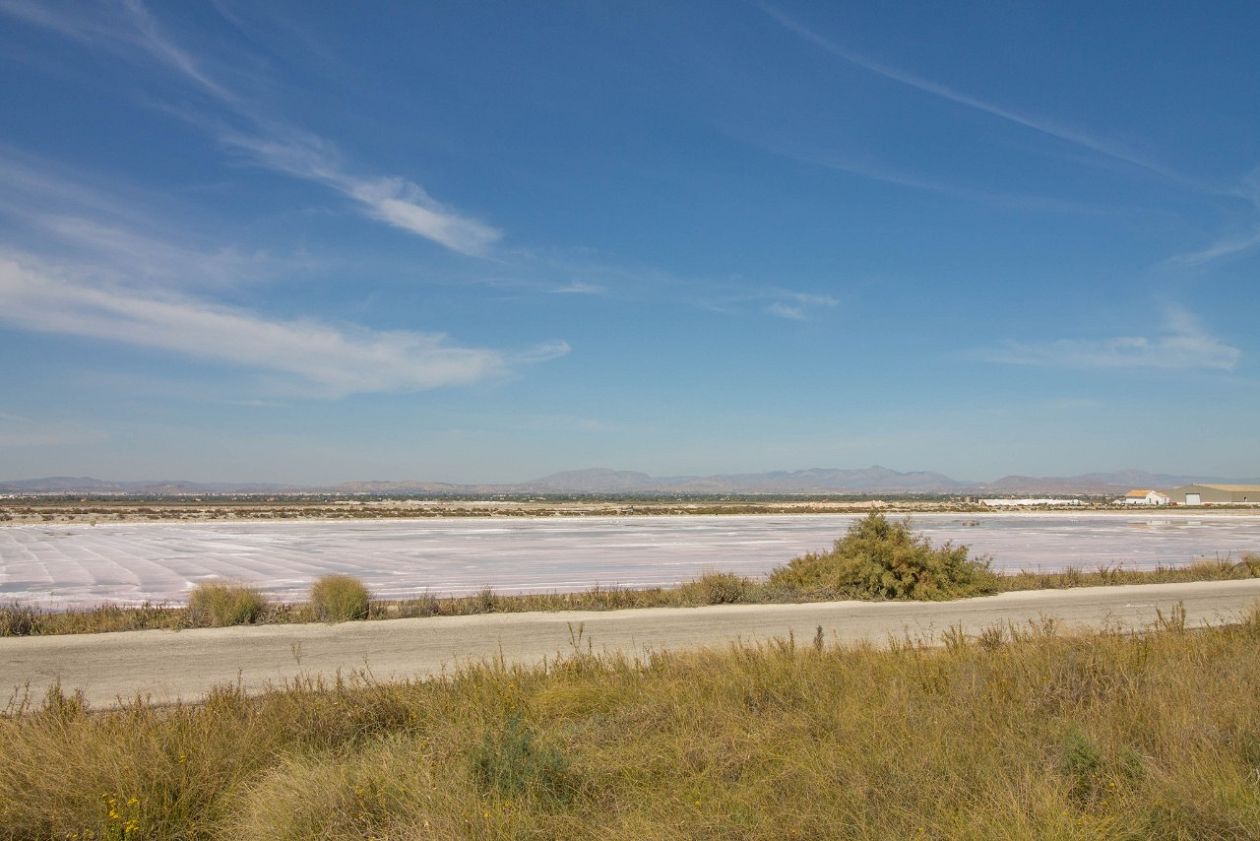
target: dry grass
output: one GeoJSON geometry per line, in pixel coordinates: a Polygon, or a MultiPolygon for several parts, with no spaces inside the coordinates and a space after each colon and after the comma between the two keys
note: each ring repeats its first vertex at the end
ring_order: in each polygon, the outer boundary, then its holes
{"type": "Polygon", "coordinates": [[[510,668],[494,662],[435,681],[386,685],[351,679],[331,686],[296,685],[256,698],[226,687],[195,706],[156,708],[138,702],[105,713],[87,713],[74,698],[53,692],[43,703],[16,702],[0,720],[0,839],[102,838],[171,839],[653,839],[1252,839],[1260,837],[1260,656],[1260,610],[1237,626],[1187,632],[1173,616],[1150,635],[1059,636],[1050,628],[994,629],[971,641],[949,634],[945,648],[925,649],[904,642],[891,650],[792,643],[656,656],[642,663],[574,653],[544,668],[510,668]]]}
{"type": "Polygon", "coordinates": [[[998,589],[1002,591],[1014,591],[1044,589],[1065,589],[1078,587],[1128,584],[1183,583],[1199,581],[1240,580],[1260,577],[1260,554],[1246,554],[1239,562],[1226,559],[1200,560],[1185,566],[1162,566],[1149,570],[1135,570],[1114,566],[1104,566],[1092,572],[1070,567],[1061,572],[1051,573],[1022,572],[999,576],[998,589]]]}

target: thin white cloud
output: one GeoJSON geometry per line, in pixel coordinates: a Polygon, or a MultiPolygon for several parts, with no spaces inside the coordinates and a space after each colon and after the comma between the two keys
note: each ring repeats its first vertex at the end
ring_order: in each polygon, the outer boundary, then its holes
{"type": "Polygon", "coordinates": [[[89,179],[84,173],[71,171],[68,166],[53,167],[47,160],[0,144],[0,212],[22,217],[51,212],[111,218],[116,224],[123,219],[131,223],[153,224],[150,215],[136,210],[139,205],[151,207],[161,199],[153,194],[141,194],[135,190],[117,183],[89,186],[89,179]]]}
{"type": "Polygon", "coordinates": [[[1234,369],[1242,355],[1240,350],[1209,334],[1192,314],[1182,309],[1171,309],[1168,314],[1167,332],[1154,336],[1126,336],[1092,340],[1068,339],[1039,343],[1010,342],[999,348],[981,351],[977,355],[986,361],[1029,366],[1104,369],[1124,369],[1139,368],[1177,370],[1207,369],[1228,371],[1234,369]]]}
{"type": "Polygon", "coordinates": [[[200,234],[190,234],[171,223],[181,210],[159,196],[137,192],[115,184],[88,186],[86,177],[57,174],[47,162],[0,147],[0,221],[4,222],[0,243],[23,238],[29,251],[31,239],[43,241],[49,250],[91,265],[94,278],[122,283],[153,281],[184,286],[224,286],[310,267],[315,263],[307,254],[277,257],[262,251],[243,251],[234,247],[207,246],[200,234]]]}
{"type": "Polygon", "coordinates": [[[1202,249],[1174,256],[1165,261],[1168,265],[1181,266],[1201,266],[1220,259],[1248,251],[1260,245],[1260,223],[1255,219],[1260,213],[1260,167],[1245,176],[1233,192],[1235,196],[1244,200],[1250,205],[1251,229],[1246,233],[1223,238],[1202,249]]]}
{"type": "MultiPolygon", "coordinates": [[[[538,279],[526,276],[496,275],[486,276],[472,275],[432,280],[445,285],[476,286],[508,292],[519,291],[553,295],[600,296],[609,294],[608,287],[581,280],[560,280],[538,279]]],[[[523,270],[527,271],[532,267],[524,266],[523,270]]]]}
{"type": "Polygon", "coordinates": [[[1037,211],[1096,214],[1104,211],[1084,204],[1038,195],[1009,193],[971,188],[957,184],[904,172],[873,161],[842,157],[832,154],[801,154],[774,147],[775,152],[789,158],[844,173],[911,189],[958,197],[966,200],[997,206],[1037,211]]]}
{"type": "Polygon", "coordinates": [[[566,284],[550,287],[546,291],[552,294],[577,295],[602,295],[606,293],[606,288],[600,285],[578,280],[574,280],[566,284]]]}
{"type": "Polygon", "coordinates": [[[141,43],[155,58],[173,68],[195,83],[208,93],[228,104],[237,105],[240,101],[234,94],[209,77],[194,58],[165,36],[155,20],[139,0],[123,0],[123,4],[135,25],[141,43]]]}
{"type": "MultiPolygon", "coordinates": [[[[764,12],[791,33],[854,66],[922,92],[1081,147],[1097,154],[1156,174],[1168,181],[1196,192],[1225,197],[1241,198],[1252,206],[1253,211],[1260,210],[1260,169],[1254,170],[1237,185],[1219,185],[1190,177],[1124,145],[1048,119],[1002,106],[913,73],[875,60],[839,44],[805,25],[765,0],[753,0],[764,12]]],[[[908,187],[955,194],[967,198],[1013,204],[1034,209],[1077,212],[1089,209],[1070,203],[1035,197],[1011,197],[964,189],[864,162],[813,157],[801,158],[837,170],[908,187]]],[[[1221,239],[1201,249],[1165,259],[1164,264],[1176,266],[1199,266],[1260,246],[1260,224],[1248,233],[1221,239]]]]}
{"type": "MultiPolygon", "coordinates": [[[[355,201],[368,217],[468,255],[483,257],[501,236],[499,229],[453,210],[429,196],[421,186],[398,176],[353,176],[339,162],[334,146],[325,140],[284,125],[249,104],[247,100],[212,77],[193,56],[166,35],[140,0],[123,0],[125,20],[30,3],[25,0],[0,0],[0,12],[118,54],[128,55],[128,48],[140,48],[151,58],[202,90],[253,127],[252,133],[224,130],[217,133],[223,143],[247,152],[256,164],[294,177],[322,184],[355,201]]],[[[196,118],[193,122],[204,127],[214,122],[196,118]]]]}
{"type": "Polygon", "coordinates": [[[0,12],[29,24],[49,29],[67,37],[84,42],[93,42],[103,46],[135,44],[135,38],[128,39],[112,22],[100,19],[101,5],[88,5],[75,10],[59,7],[49,2],[31,2],[27,0],[0,0],[0,12]]]}
{"type": "Polygon", "coordinates": [[[797,36],[852,65],[909,87],[1087,149],[1110,158],[1153,172],[1176,182],[1202,189],[1202,185],[1194,184],[1185,176],[1116,143],[1102,140],[1078,129],[1061,125],[1042,117],[1031,115],[998,105],[915,74],[877,61],[842,46],[801,23],[770,3],[758,2],[759,7],[784,28],[797,36]]]}
{"type": "Polygon", "coordinates": [[[70,6],[54,2],[30,2],[26,0],[0,0],[0,12],[32,25],[51,30],[63,36],[132,60],[143,53],[175,70],[217,99],[229,104],[239,102],[234,94],[210,78],[195,59],[163,34],[148,10],[137,0],[124,0],[119,4],[99,3],[70,6]],[[120,24],[115,10],[121,7],[132,25],[120,24]]]}
{"type": "Polygon", "coordinates": [[[331,397],[367,392],[411,391],[471,383],[501,377],[515,365],[552,359],[569,351],[564,342],[552,343],[512,357],[491,349],[453,345],[444,334],[334,327],[317,321],[269,319],[255,313],[191,299],[134,290],[95,288],[24,255],[0,253],[0,321],[27,330],[82,336],[179,353],[191,357],[282,375],[314,393],[331,397]]]}
{"type": "Polygon", "coordinates": [[[278,133],[268,137],[226,132],[219,138],[226,144],[244,152],[259,165],[303,179],[324,184],[357,202],[368,215],[378,220],[437,242],[453,250],[475,256],[484,255],[501,236],[500,231],[475,219],[463,216],[435,201],[418,185],[401,178],[366,178],[353,176],[344,171],[332,146],[316,137],[291,133],[284,139],[278,133]]]}
{"type": "Polygon", "coordinates": [[[245,253],[232,248],[204,251],[138,234],[133,231],[77,216],[41,215],[27,218],[63,242],[89,254],[97,255],[107,261],[108,269],[101,265],[102,274],[117,274],[124,271],[134,278],[160,279],[169,282],[173,279],[182,284],[223,285],[237,282],[243,278],[272,273],[295,261],[278,261],[263,253],[245,253]]]}
{"type": "Polygon", "coordinates": [[[532,364],[550,361],[567,355],[571,350],[570,344],[562,340],[541,343],[533,348],[518,353],[513,356],[512,361],[519,364],[532,364]]]}
{"type": "Polygon", "coordinates": [[[803,308],[798,305],[791,305],[781,302],[774,302],[766,307],[766,312],[772,315],[789,320],[802,321],[808,320],[803,308]]]}
{"type": "Polygon", "coordinates": [[[782,289],[774,288],[769,290],[766,294],[787,299],[802,305],[818,307],[835,307],[841,302],[833,296],[814,293],[807,293],[782,289]]]}
{"type": "Polygon", "coordinates": [[[758,312],[793,321],[808,321],[820,310],[832,308],[840,303],[839,299],[829,295],[796,291],[775,286],[734,288],[729,284],[722,284],[692,302],[708,311],[725,314],[748,313],[754,306],[758,312]]]}
{"type": "Polygon", "coordinates": [[[1170,257],[1166,262],[1173,265],[1186,266],[1201,266],[1222,258],[1245,252],[1260,245],[1260,228],[1246,235],[1221,239],[1205,248],[1200,250],[1170,257]]]}
{"type": "Polygon", "coordinates": [[[764,308],[765,313],[784,319],[796,321],[808,321],[813,311],[821,309],[833,308],[839,304],[839,300],[833,296],[801,292],[773,287],[760,293],[755,297],[775,299],[764,308]]]}

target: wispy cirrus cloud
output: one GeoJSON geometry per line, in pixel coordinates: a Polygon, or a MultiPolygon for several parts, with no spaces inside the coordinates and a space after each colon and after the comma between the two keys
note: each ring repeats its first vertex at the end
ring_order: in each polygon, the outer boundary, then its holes
{"type": "Polygon", "coordinates": [[[1233,194],[1248,204],[1249,227],[1243,234],[1236,233],[1223,237],[1201,249],[1176,255],[1165,261],[1167,265],[1175,266],[1194,267],[1202,266],[1227,257],[1246,252],[1260,245],[1260,167],[1249,173],[1238,185],[1233,194]]]}
{"type": "MultiPolygon", "coordinates": [[[[845,46],[809,27],[765,0],[755,0],[757,6],[787,31],[851,65],[921,92],[1057,139],[1110,159],[1158,175],[1166,181],[1200,194],[1246,201],[1253,217],[1260,211],[1260,170],[1256,170],[1236,184],[1211,183],[1185,174],[1120,142],[1034,114],[1007,107],[914,73],[876,60],[845,46]]],[[[820,159],[815,156],[809,159],[816,163],[866,177],[914,188],[1002,202],[1013,200],[1021,206],[1052,210],[1082,210],[1078,205],[1035,197],[1009,197],[969,190],[930,179],[899,172],[868,162],[820,159]]],[[[1163,263],[1174,266],[1200,266],[1260,246],[1260,224],[1252,223],[1246,232],[1222,238],[1203,248],[1170,257],[1163,263]]]]}
{"type": "Polygon", "coordinates": [[[285,378],[293,390],[317,396],[338,397],[356,393],[423,390],[500,378],[517,366],[557,358],[570,350],[565,342],[552,342],[511,355],[494,349],[456,345],[445,334],[332,325],[314,320],[275,319],[193,298],[131,288],[104,288],[77,280],[72,269],[49,265],[24,253],[0,253],[0,321],[27,330],[80,336],[174,352],[200,360],[227,364],[285,378]]]}
{"type": "Polygon", "coordinates": [[[333,143],[280,122],[214,77],[204,64],[170,37],[140,0],[122,0],[120,15],[108,6],[73,10],[54,3],[33,3],[26,0],[0,0],[0,12],[132,61],[143,55],[210,97],[247,126],[249,130],[229,129],[213,120],[197,119],[191,122],[214,130],[219,141],[246,154],[256,165],[328,187],[351,200],[368,217],[469,256],[484,256],[503,234],[497,228],[455,210],[432,198],[421,186],[403,177],[355,175],[341,160],[333,143]]]}
{"type": "Polygon", "coordinates": [[[988,362],[1029,366],[1104,369],[1131,369],[1136,368],[1178,370],[1199,369],[1229,371],[1235,368],[1242,355],[1240,350],[1211,335],[1191,313],[1178,308],[1168,310],[1166,330],[1153,336],[1122,336],[1097,339],[1066,339],[1037,343],[1009,342],[999,347],[977,351],[976,356],[988,362]]]}
{"type": "Polygon", "coordinates": [[[1202,249],[1173,256],[1165,262],[1170,265],[1194,267],[1205,265],[1223,258],[1246,252],[1260,245],[1260,226],[1257,229],[1246,234],[1220,239],[1202,249]]]}
{"type": "MultiPolygon", "coordinates": [[[[208,288],[274,269],[272,257],[230,249],[202,247],[139,208],[153,197],[120,197],[89,186],[31,156],[0,147],[0,213],[10,220],[10,234],[40,243],[45,256],[0,247],[0,322],[25,330],[79,336],[169,352],[252,371],[285,393],[334,398],[356,393],[413,391],[499,379],[519,368],[567,354],[569,346],[560,340],[515,352],[458,344],[443,333],[373,329],[309,319],[278,319],[170,290],[190,286],[208,288]]],[[[165,34],[140,0],[72,9],[53,3],[0,0],[0,12],[128,61],[156,63],[225,109],[220,120],[205,113],[193,122],[256,165],[326,186],[352,201],[364,215],[464,254],[485,254],[501,236],[498,230],[438,203],[418,185],[404,178],[354,175],[332,143],[268,117],[165,34]]]]}
{"type": "Polygon", "coordinates": [[[273,132],[270,136],[251,135],[228,131],[219,135],[222,142],[244,153],[258,165],[302,179],[326,185],[355,202],[369,217],[436,242],[452,250],[474,256],[486,255],[502,235],[498,229],[473,218],[463,215],[433,199],[418,185],[406,179],[394,177],[365,177],[352,175],[346,170],[334,146],[314,136],[289,130],[273,132]]]}
{"type": "Polygon", "coordinates": [[[812,313],[818,310],[833,308],[840,303],[834,296],[800,292],[776,288],[771,288],[761,293],[761,297],[775,299],[765,306],[765,312],[776,317],[796,321],[809,321],[812,313]]]}
{"type": "Polygon", "coordinates": [[[92,264],[94,276],[122,283],[160,282],[167,285],[220,287],[312,266],[315,261],[307,254],[278,256],[262,251],[208,244],[204,238],[171,221],[182,213],[163,198],[114,184],[91,185],[81,174],[67,175],[40,158],[0,147],[0,219],[5,223],[0,242],[24,240],[29,251],[31,241],[43,242],[45,249],[66,258],[92,264]]]}
{"type": "Polygon", "coordinates": [[[802,306],[777,301],[770,304],[766,307],[766,312],[772,315],[789,320],[802,321],[808,320],[808,316],[802,306]]]}
{"type": "Polygon", "coordinates": [[[974,202],[996,206],[1055,213],[1098,214],[1105,211],[1080,202],[1070,201],[1042,195],[1012,193],[969,187],[961,184],[904,171],[869,158],[846,157],[833,154],[800,153],[774,147],[776,152],[786,157],[835,171],[916,190],[955,197],[974,202]]]}
{"type": "Polygon", "coordinates": [[[549,287],[546,291],[551,294],[570,295],[602,295],[606,293],[606,288],[600,285],[579,280],[574,280],[569,282],[549,287]]]}
{"type": "Polygon", "coordinates": [[[790,16],[774,5],[760,0],[756,5],[789,32],[850,64],[882,77],[928,94],[1081,147],[1110,158],[1144,169],[1181,184],[1202,188],[1200,184],[1165,166],[1118,143],[1100,138],[1079,129],[1063,125],[1047,118],[1005,107],[897,67],[883,63],[843,46],[790,16]]]}
{"type": "Polygon", "coordinates": [[[299,257],[279,259],[264,252],[249,252],[230,247],[206,249],[145,235],[95,219],[71,215],[47,214],[29,214],[23,220],[86,257],[95,257],[94,274],[102,277],[125,278],[131,281],[157,281],[188,286],[225,286],[238,283],[245,279],[272,275],[299,266],[308,266],[310,261],[299,257]]]}
{"type": "Polygon", "coordinates": [[[208,94],[226,103],[240,102],[234,94],[212,79],[203,69],[197,60],[164,35],[146,8],[136,0],[123,0],[119,3],[80,4],[71,7],[63,3],[25,0],[0,0],[0,12],[27,24],[46,29],[99,50],[107,51],[120,58],[133,61],[143,56],[174,69],[208,94]],[[130,21],[130,26],[120,19],[120,12],[130,21]]]}

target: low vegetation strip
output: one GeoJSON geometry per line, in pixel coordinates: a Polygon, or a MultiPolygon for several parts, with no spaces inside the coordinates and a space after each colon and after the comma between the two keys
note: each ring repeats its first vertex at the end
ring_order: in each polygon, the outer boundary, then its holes
{"type": "Polygon", "coordinates": [[[897,839],[1249,839],[1260,825],[1260,712],[1253,689],[1260,684],[1260,610],[1233,625],[1189,631],[1175,612],[1149,633],[1064,636],[1048,625],[992,629],[972,638],[946,633],[946,647],[835,647],[822,639],[653,656],[645,661],[591,656],[576,642],[572,654],[544,668],[512,668],[495,661],[425,682],[378,684],[361,675],[323,686],[307,681],[256,698],[226,686],[196,705],[156,708],[139,701],[89,714],[80,699],[52,690],[44,700],[16,699],[0,719],[0,839],[438,839],[780,839],[784,838],[897,839]]]}
{"type": "Polygon", "coordinates": [[[775,569],[764,581],[724,572],[711,572],[675,587],[632,589],[598,587],[582,592],[514,595],[496,593],[488,588],[473,596],[447,597],[423,594],[411,599],[373,600],[360,583],[346,576],[328,576],[315,583],[309,603],[268,603],[248,587],[211,582],[194,589],[189,606],[144,605],[133,607],[108,605],[88,610],[54,611],[20,603],[0,604],[0,637],[154,629],[179,629],[237,624],[272,624],[526,612],[833,601],[840,599],[898,599],[939,600],[1003,592],[1125,584],[1177,583],[1260,578],[1260,555],[1249,554],[1237,561],[1223,559],[1200,561],[1184,566],[1137,570],[1108,566],[1088,571],[1070,567],[1061,572],[1000,574],[992,571],[986,559],[970,557],[966,545],[934,546],[913,533],[908,523],[874,513],[860,520],[827,552],[807,554],[775,569]]]}

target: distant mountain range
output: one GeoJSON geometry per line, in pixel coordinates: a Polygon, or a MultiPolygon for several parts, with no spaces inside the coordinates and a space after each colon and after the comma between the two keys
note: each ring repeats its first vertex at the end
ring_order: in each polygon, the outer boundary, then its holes
{"type": "Polygon", "coordinates": [[[8,481],[0,481],[0,493],[58,494],[62,493],[101,494],[166,495],[208,493],[260,493],[281,492],[290,487],[278,484],[252,483],[198,483],[180,480],[136,481],[110,481],[87,477],[46,477],[42,478],[8,481]]]}
{"type": "Polygon", "coordinates": [[[939,473],[918,471],[902,472],[878,466],[855,469],[820,469],[698,476],[655,477],[645,473],[598,468],[557,473],[534,480],[512,484],[460,484],[412,481],[360,481],[320,487],[259,483],[198,483],[178,480],[114,482],[87,477],[53,477],[0,482],[0,494],[90,494],[147,495],[316,493],[443,496],[561,494],[587,495],[692,494],[698,495],[857,494],[895,495],[976,494],[1113,494],[1140,487],[1169,488],[1195,482],[1240,480],[1150,473],[1137,470],[1092,473],[1067,477],[1006,476],[991,482],[959,481],[939,473]]]}

